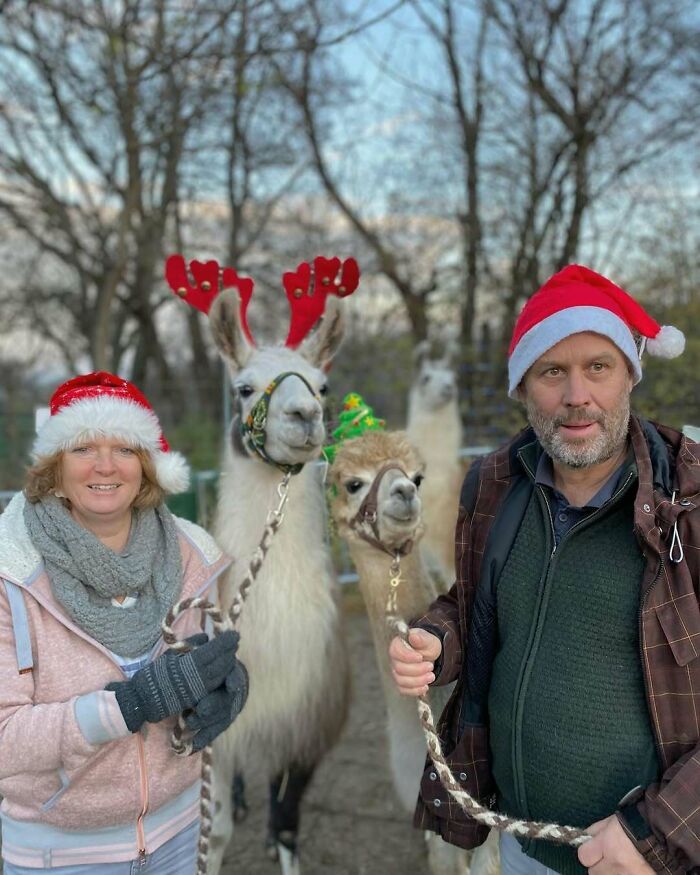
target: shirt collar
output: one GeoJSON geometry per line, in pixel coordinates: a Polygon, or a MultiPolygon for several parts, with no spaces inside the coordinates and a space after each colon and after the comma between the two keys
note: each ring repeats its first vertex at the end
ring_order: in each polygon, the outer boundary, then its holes
{"type": "MultiPolygon", "coordinates": [[[[623,472],[630,465],[630,456],[629,451],[626,457],[592,498],[586,503],[585,507],[598,508],[611,498],[617,487],[623,472]]],[[[535,477],[535,482],[540,485],[547,486],[560,495],[554,484],[553,467],[551,459],[546,452],[542,452],[538,461],[535,477]]]]}

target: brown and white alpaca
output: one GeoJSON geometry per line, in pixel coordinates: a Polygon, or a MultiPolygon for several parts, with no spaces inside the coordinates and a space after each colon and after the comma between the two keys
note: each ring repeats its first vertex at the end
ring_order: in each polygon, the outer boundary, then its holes
{"type": "MultiPolygon", "coordinates": [[[[416,544],[423,532],[421,499],[418,490],[423,478],[424,464],[404,432],[373,431],[348,441],[338,450],[329,473],[331,487],[331,512],[339,534],[347,543],[359,577],[359,586],[367,609],[387,710],[387,727],[391,773],[398,798],[407,812],[414,810],[426,755],[426,742],[418,717],[415,700],[400,695],[392,678],[388,650],[393,633],[386,624],[386,606],[390,588],[392,553],[416,544]],[[377,476],[383,470],[376,496],[376,520],[373,530],[362,527],[360,510],[377,476]]],[[[447,844],[435,835],[427,833],[429,866],[432,875],[457,875],[471,871],[472,875],[496,875],[499,871],[496,837],[491,837],[485,846],[473,854],[470,869],[468,852],[447,844]]],[[[418,549],[411,549],[401,560],[401,581],[397,590],[397,614],[406,619],[421,615],[436,596],[436,587],[422,560],[418,549]]],[[[435,689],[432,696],[434,706],[441,707],[446,703],[446,690],[435,689]]]]}
{"type": "MultiPolygon", "coordinates": [[[[349,670],[337,599],[337,585],[327,545],[325,499],[316,466],[308,465],[291,478],[285,516],[241,611],[239,656],[249,671],[250,693],[244,709],[228,731],[218,738],[213,747],[213,793],[215,806],[208,872],[217,875],[233,830],[231,791],[234,769],[263,768],[270,779],[269,844],[278,855],[283,873],[298,873],[297,837],[301,797],[318,763],[337,740],[345,723],[349,694],[349,670]]],[[[322,398],[326,393],[326,372],[343,336],[342,304],[329,297],[321,326],[297,347],[254,347],[236,292],[227,289],[216,296],[208,313],[214,340],[231,373],[235,413],[230,440],[225,448],[214,534],[222,548],[234,557],[234,566],[219,591],[222,608],[229,609],[263,533],[269,511],[279,505],[278,487],[283,476],[277,465],[302,465],[318,457],[325,435],[322,398]],[[281,375],[281,381],[271,394],[264,421],[264,461],[239,431],[262,396],[281,375]]],[[[290,302],[307,294],[309,278],[302,275],[289,282],[284,280],[290,302]]],[[[290,338],[300,334],[294,323],[294,310],[290,338]]]]}
{"type": "Polygon", "coordinates": [[[427,478],[422,491],[423,517],[426,529],[421,548],[432,574],[438,578],[440,589],[447,589],[454,582],[454,539],[463,471],[459,459],[462,429],[458,406],[458,392],[455,372],[450,363],[450,352],[440,359],[429,358],[429,342],[423,342],[417,346],[414,356],[417,370],[409,395],[407,431],[410,440],[422,455],[426,465],[427,478]]]}

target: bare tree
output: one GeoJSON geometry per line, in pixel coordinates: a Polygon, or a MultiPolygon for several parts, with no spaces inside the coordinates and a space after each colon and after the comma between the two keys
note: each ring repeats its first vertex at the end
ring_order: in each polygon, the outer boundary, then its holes
{"type": "Polygon", "coordinates": [[[178,199],[180,177],[186,164],[195,160],[196,144],[191,138],[204,117],[220,61],[221,29],[231,16],[231,3],[212,4],[189,19],[179,3],[161,0],[114,3],[59,0],[50,4],[11,6],[1,20],[0,45],[3,114],[0,162],[3,178],[0,209],[24,235],[25,251],[35,253],[36,269],[27,283],[13,293],[46,317],[31,326],[45,330],[47,338],[62,347],[70,366],[86,356],[95,368],[118,368],[127,349],[134,350],[133,374],[142,382],[152,363],[165,391],[173,385],[173,376],[153,321],[158,302],[153,295],[154,279],[159,272],[165,234],[178,199]],[[65,324],[57,335],[51,330],[58,312],[65,324]]]}
{"type": "MultiPolygon", "coordinates": [[[[437,269],[421,270],[415,257],[415,235],[399,215],[395,224],[389,214],[377,219],[377,200],[382,198],[376,190],[361,201],[349,194],[348,182],[330,156],[334,152],[343,153],[349,173],[353,173],[353,149],[350,134],[344,134],[342,145],[331,140],[334,118],[340,111],[352,118],[352,83],[340,75],[325,47],[329,40],[327,20],[321,3],[314,1],[307,4],[307,14],[303,22],[298,24],[295,30],[299,52],[294,64],[278,66],[278,75],[295,102],[299,113],[299,125],[307,140],[310,151],[310,160],[323,190],[362,247],[372,269],[385,278],[402,299],[412,332],[419,339],[427,337],[428,327],[426,308],[429,297],[437,289],[437,269]]],[[[422,235],[430,232],[423,228],[422,235]]]]}
{"type": "Polygon", "coordinates": [[[694,38],[690,5],[670,1],[651,3],[646,0],[535,0],[527,5],[510,0],[487,0],[486,7],[497,23],[502,40],[500,50],[509,83],[499,115],[505,132],[501,170],[510,182],[507,207],[514,246],[509,272],[509,293],[505,300],[506,325],[511,324],[523,296],[539,283],[543,273],[563,266],[576,258],[583,244],[586,221],[602,198],[614,190],[624,194],[621,184],[632,174],[678,144],[693,136],[698,113],[692,106],[686,80],[688,61],[694,38]]]}

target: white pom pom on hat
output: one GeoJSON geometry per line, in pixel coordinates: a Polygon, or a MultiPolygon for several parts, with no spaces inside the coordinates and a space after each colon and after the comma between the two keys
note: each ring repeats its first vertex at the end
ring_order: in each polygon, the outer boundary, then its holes
{"type": "Polygon", "coordinates": [[[651,355],[663,358],[674,358],[679,356],[684,352],[686,342],[685,335],[678,329],[673,326],[661,326],[659,331],[656,336],[647,340],[646,345],[646,349],[651,355]]]}
{"type": "Polygon", "coordinates": [[[570,335],[582,332],[594,332],[607,337],[620,349],[630,362],[636,383],[642,379],[642,373],[639,359],[644,348],[652,355],[665,358],[680,356],[685,346],[685,337],[680,330],[672,326],[660,326],[628,293],[605,277],[584,266],[572,264],[559,271],[543,284],[526,303],[516,322],[509,349],[509,395],[515,398],[517,388],[528,369],[549,349],[570,335]],[[642,337],[641,349],[637,349],[633,332],[642,337]]]}
{"type": "Polygon", "coordinates": [[[147,399],[134,384],[113,374],[101,371],[75,377],[57,388],[50,400],[50,416],[38,432],[32,452],[35,459],[72,448],[80,442],[103,438],[113,438],[147,451],[153,462],[158,483],[165,492],[173,494],[185,491],[189,484],[189,470],[185,457],[171,450],[164,436],[158,419],[147,399]]]}

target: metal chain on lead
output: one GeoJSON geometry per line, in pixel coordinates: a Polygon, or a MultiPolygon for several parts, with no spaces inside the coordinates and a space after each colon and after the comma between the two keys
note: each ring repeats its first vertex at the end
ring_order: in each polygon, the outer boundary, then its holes
{"type": "MultiPolygon", "coordinates": [[[[250,560],[247,572],[227,614],[206,599],[200,598],[188,598],[176,603],[169,612],[162,625],[164,642],[176,650],[184,653],[191,648],[186,642],[178,640],[172,628],[175,619],[187,609],[199,608],[213,620],[214,636],[228,629],[235,629],[240,617],[243,605],[258,574],[274,537],[284,520],[284,509],[288,499],[290,480],[295,471],[288,470],[277,487],[278,505],[268,513],[262,537],[250,560]]],[[[206,875],[211,832],[213,823],[212,808],[213,804],[211,788],[212,762],[211,745],[202,750],[201,794],[200,801],[200,829],[196,875],[206,875]]],[[[171,748],[177,756],[189,756],[193,751],[193,735],[186,725],[184,715],[180,715],[171,735],[171,748]]]]}
{"type": "MultiPolygon", "coordinates": [[[[519,820],[493,811],[482,804],[463,789],[454,777],[446,761],[435,725],[434,717],[426,696],[421,695],[417,703],[419,718],[426,738],[429,755],[442,784],[448,793],[468,816],[485,825],[517,836],[546,840],[554,843],[578,847],[592,837],[580,828],[542,822],[519,820]]],[[[409,628],[406,622],[398,616],[397,606],[398,588],[401,582],[400,565],[400,555],[396,553],[391,564],[389,591],[386,606],[386,620],[389,627],[409,646],[408,636],[409,628]]]]}

